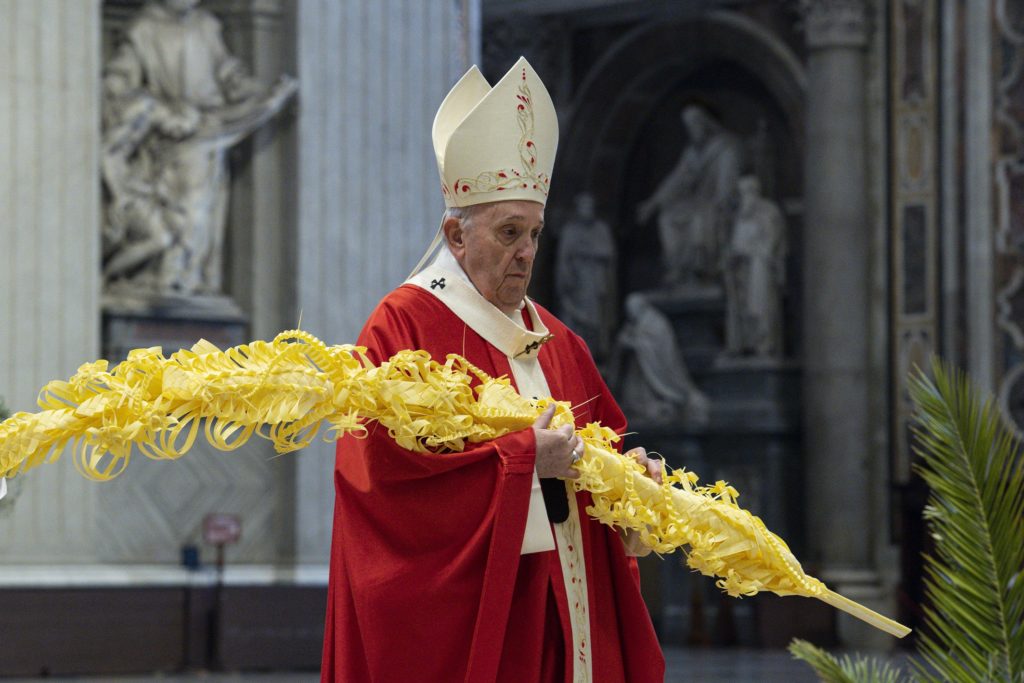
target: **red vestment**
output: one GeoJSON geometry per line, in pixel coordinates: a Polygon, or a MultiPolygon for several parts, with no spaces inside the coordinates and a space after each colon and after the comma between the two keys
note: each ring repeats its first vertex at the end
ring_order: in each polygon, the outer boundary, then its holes
{"type": "MultiPolygon", "coordinates": [[[[529,428],[458,453],[422,454],[399,448],[383,428],[372,425],[366,439],[346,436],[338,442],[335,477],[336,497],[322,680],[340,682],[424,683],[570,681],[573,653],[566,595],[557,551],[520,555],[533,474],[535,441],[529,428]]],[[[645,683],[664,680],[664,660],[640,591],[636,561],[625,556],[619,534],[584,515],[591,495],[576,493],[580,513],[588,589],[593,679],[594,683],[645,683]]],[[[358,341],[378,364],[402,349],[424,349],[442,363],[448,353],[459,353],[492,376],[512,375],[508,359],[428,292],[408,283],[389,294],[371,315],[358,341]]],[[[583,341],[539,305],[537,311],[554,338],[539,349],[539,360],[553,396],[577,406],[577,427],[596,420],[622,433],[626,420],[601,378],[583,341]]]]}

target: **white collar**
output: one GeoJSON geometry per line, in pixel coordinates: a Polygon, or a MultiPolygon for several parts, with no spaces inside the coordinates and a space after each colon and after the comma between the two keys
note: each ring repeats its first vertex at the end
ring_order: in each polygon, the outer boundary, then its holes
{"type": "Polygon", "coordinates": [[[541,320],[532,301],[525,297],[519,309],[525,307],[534,330],[527,329],[522,323],[518,312],[512,317],[508,316],[484,298],[477,290],[447,247],[444,244],[432,264],[406,281],[431,293],[482,337],[512,359],[536,358],[541,345],[553,338],[541,320]]]}

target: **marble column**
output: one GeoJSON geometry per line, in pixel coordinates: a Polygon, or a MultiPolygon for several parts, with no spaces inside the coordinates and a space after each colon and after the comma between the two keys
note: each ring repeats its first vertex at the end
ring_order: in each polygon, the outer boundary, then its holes
{"type": "MultiPolygon", "coordinates": [[[[809,562],[829,584],[857,599],[877,598],[877,574],[872,569],[870,471],[871,445],[869,426],[868,365],[869,229],[866,163],[865,48],[867,44],[866,7],[862,0],[804,0],[808,52],[807,127],[804,307],[804,425],[806,436],[808,538],[810,542],[809,562]]],[[[840,633],[850,645],[862,640],[841,620],[840,633]]]]}
{"type": "MultiPolygon", "coordinates": [[[[479,0],[456,2],[410,2],[406,0],[300,0],[296,21],[297,73],[301,88],[298,120],[297,217],[293,239],[296,249],[297,285],[296,314],[301,313],[303,328],[332,343],[355,342],[363,323],[381,297],[404,280],[431,239],[444,209],[429,135],[434,112],[446,93],[466,68],[464,55],[472,55],[478,29],[479,0]]],[[[298,563],[321,564],[328,556],[333,505],[333,445],[315,443],[296,459],[295,556],[298,563]]]]}
{"type": "MultiPolygon", "coordinates": [[[[98,180],[100,61],[100,0],[0,0],[0,42],[5,56],[0,60],[0,301],[0,393],[10,410],[34,410],[37,389],[50,379],[69,376],[83,362],[99,355],[100,199],[98,180]]],[[[53,564],[87,562],[93,557],[96,485],[78,475],[66,456],[59,466],[44,467],[12,485],[22,487],[11,513],[0,518],[0,565],[31,563],[53,564]]]]}
{"type": "Polygon", "coordinates": [[[964,268],[965,288],[966,366],[972,380],[981,391],[995,391],[998,386],[996,369],[999,364],[996,354],[995,302],[997,256],[994,243],[993,227],[998,221],[996,208],[993,204],[994,125],[993,112],[993,53],[1000,48],[994,46],[992,10],[995,3],[975,2],[964,5],[964,96],[970,104],[964,108],[963,136],[964,154],[964,191],[963,200],[968,208],[964,212],[964,268]]]}

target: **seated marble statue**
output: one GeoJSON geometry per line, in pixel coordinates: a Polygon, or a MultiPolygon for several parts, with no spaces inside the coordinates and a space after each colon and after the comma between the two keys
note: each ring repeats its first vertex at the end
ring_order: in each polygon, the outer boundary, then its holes
{"type": "Polygon", "coordinates": [[[742,147],[738,138],[699,105],[688,105],[681,113],[681,121],[686,131],[688,142],[674,168],[660,183],[654,193],[637,207],[636,218],[639,224],[646,224],[657,214],[657,226],[665,272],[664,284],[674,288],[717,283],[719,279],[719,254],[728,226],[727,217],[741,163],[742,147]]]}
{"type": "Polygon", "coordinates": [[[708,399],[693,382],[677,342],[671,323],[665,314],[653,305],[644,293],[634,292],[626,298],[627,321],[618,334],[612,355],[608,375],[628,419],[657,424],[681,421],[697,425],[707,424],[709,418],[710,406],[708,399]]]}

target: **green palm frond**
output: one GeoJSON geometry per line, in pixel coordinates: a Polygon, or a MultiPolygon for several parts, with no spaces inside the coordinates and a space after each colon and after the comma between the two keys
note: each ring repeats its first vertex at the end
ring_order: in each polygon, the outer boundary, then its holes
{"type": "Polygon", "coordinates": [[[902,672],[887,662],[874,658],[859,656],[852,658],[847,654],[840,659],[802,639],[794,639],[787,649],[794,657],[803,661],[811,666],[822,682],[829,683],[903,683],[908,680],[902,672]]]}
{"type": "Polygon", "coordinates": [[[932,379],[919,370],[910,380],[910,393],[917,406],[915,433],[921,463],[918,470],[932,491],[925,514],[935,545],[934,555],[925,557],[925,589],[929,604],[925,608],[925,632],[920,636],[919,649],[928,666],[917,664],[918,679],[928,681],[1024,681],[1024,539],[1024,462],[1018,443],[1003,423],[993,400],[982,400],[963,373],[935,361],[932,366],[932,379]]]}

